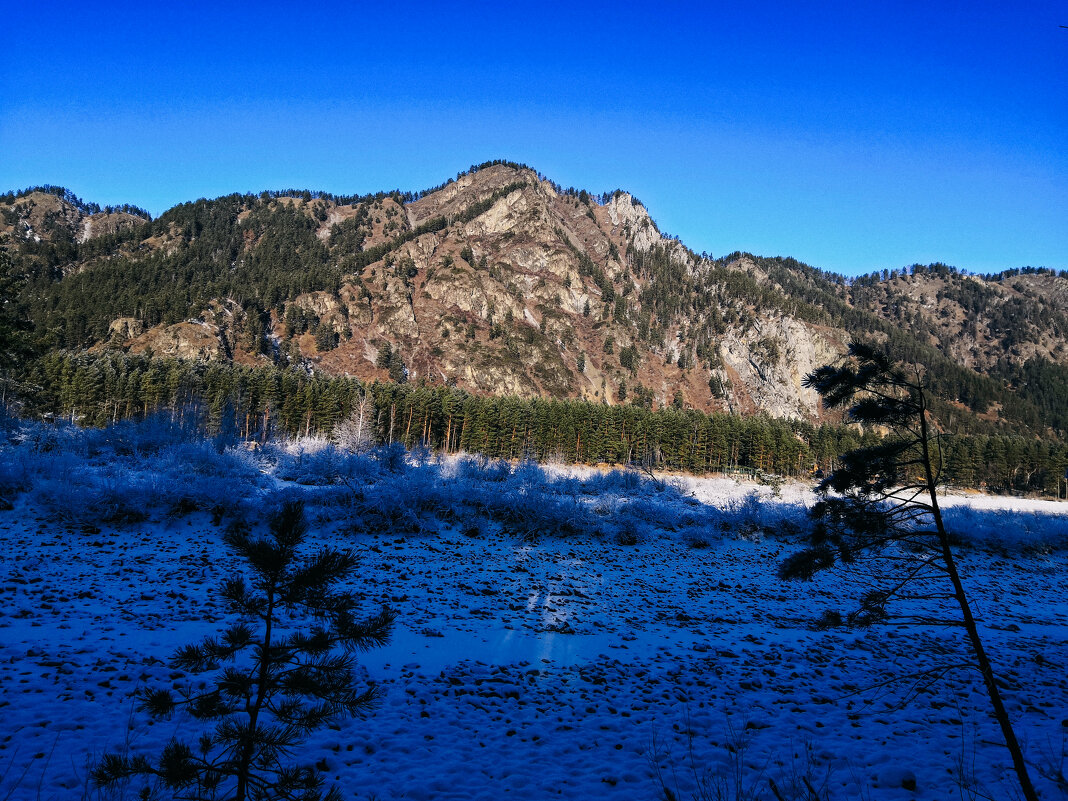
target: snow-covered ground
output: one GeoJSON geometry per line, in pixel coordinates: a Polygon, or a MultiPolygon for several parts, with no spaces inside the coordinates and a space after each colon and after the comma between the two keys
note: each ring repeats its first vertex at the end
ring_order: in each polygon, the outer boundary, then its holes
{"type": "MultiPolygon", "coordinates": [[[[968,659],[959,631],[938,625],[819,630],[811,624],[827,608],[845,609],[865,589],[863,574],[832,571],[808,583],[781,583],[775,569],[803,536],[809,489],[793,484],[774,491],[722,479],[674,478],[659,484],[633,474],[512,467],[470,460],[413,463],[395,452],[351,457],[310,447],[217,453],[208,443],[141,440],[112,433],[46,438],[0,451],[0,495],[14,504],[0,519],[0,799],[110,797],[87,786],[87,767],[105,748],[154,755],[176,733],[193,739],[194,723],[179,719],[153,724],[133,707],[136,688],[179,685],[187,678],[165,664],[176,647],[220,630],[225,622],[213,590],[240,565],[221,545],[221,525],[236,516],[256,521],[279,491],[304,496],[316,542],[354,549],[361,563],[359,586],[370,613],[385,603],[399,613],[393,643],[360,657],[367,675],[388,691],[374,715],[315,733],[307,742],[306,761],[324,760],[328,777],[349,799],[658,798],[665,783],[681,800],[702,789],[706,798],[772,798],[771,780],[784,798],[802,798],[802,776],[825,798],[934,799],[972,797],[958,785],[973,782],[992,798],[1012,798],[1012,773],[975,671],[955,669],[938,680],[904,678],[968,659]]],[[[1013,716],[1045,798],[1063,798],[1064,789],[1038,773],[1063,770],[1068,720],[1068,584],[1068,503],[1016,507],[963,495],[948,514],[964,539],[974,530],[982,547],[962,547],[959,560],[1013,716]]]]}

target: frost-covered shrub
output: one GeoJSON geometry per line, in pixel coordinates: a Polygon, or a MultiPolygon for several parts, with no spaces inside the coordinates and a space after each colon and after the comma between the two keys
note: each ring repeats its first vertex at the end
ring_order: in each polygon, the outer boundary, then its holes
{"type": "Polygon", "coordinates": [[[767,512],[764,522],[765,531],[769,536],[787,538],[793,538],[808,533],[813,525],[807,506],[801,503],[772,502],[767,504],[767,512]]]}
{"type": "Polygon", "coordinates": [[[37,472],[34,468],[36,463],[26,451],[12,448],[0,451],[0,498],[8,498],[31,488],[37,476],[37,472]]]}
{"type": "Polygon", "coordinates": [[[591,491],[612,492],[620,494],[633,495],[640,494],[644,490],[648,490],[648,480],[639,471],[632,469],[612,470],[596,476],[588,478],[585,482],[587,492],[591,491]]]}
{"type": "Polygon", "coordinates": [[[372,532],[413,534],[436,529],[436,519],[454,519],[459,516],[460,500],[442,481],[436,465],[393,473],[383,468],[378,480],[361,484],[350,483],[348,487],[351,509],[348,513],[352,529],[357,532],[372,532]]]}
{"type": "Polygon", "coordinates": [[[414,467],[423,467],[438,462],[437,458],[431,448],[424,443],[420,443],[411,449],[407,451],[407,459],[414,467]]]}
{"type": "Polygon", "coordinates": [[[633,500],[626,504],[627,514],[639,520],[657,524],[665,530],[672,531],[707,525],[712,517],[718,517],[717,511],[709,507],[700,507],[696,508],[669,503],[658,498],[642,497],[633,500]]]}
{"type": "Polygon", "coordinates": [[[51,436],[48,429],[52,427],[38,426],[31,437],[14,446],[0,450],[0,496],[9,496],[28,491],[43,480],[53,480],[55,488],[61,488],[66,483],[75,482],[87,471],[86,458],[73,451],[77,448],[68,447],[75,442],[64,432],[52,432],[57,436],[51,436]]]}
{"type": "Polygon", "coordinates": [[[512,488],[516,488],[520,491],[529,493],[540,492],[556,492],[559,485],[556,478],[552,477],[535,462],[526,458],[513,468],[513,467],[503,460],[497,464],[504,466],[503,480],[508,482],[512,488]]]}
{"type": "Polygon", "coordinates": [[[1030,511],[976,509],[962,505],[942,509],[943,521],[948,532],[959,545],[991,548],[1010,552],[1056,550],[1068,550],[1068,514],[1048,514],[1030,511]]]}
{"type": "Polygon", "coordinates": [[[619,505],[616,498],[608,497],[598,498],[591,506],[593,514],[606,518],[610,517],[617,513],[619,505]]]}
{"type": "Polygon", "coordinates": [[[759,492],[753,490],[745,494],[742,498],[729,500],[726,507],[724,516],[733,529],[744,536],[749,536],[759,532],[762,528],[764,511],[759,492]]]}
{"type": "Polygon", "coordinates": [[[682,535],[682,541],[690,547],[696,549],[700,549],[708,547],[713,543],[713,530],[693,528],[686,531],[682,535]]]}
{"type": "Polygon", "coordinates": [[[320,486],[332,484],[337,480],[339,466],[348,454],[339,450],[326,438],[310,437],[273,444],[263,450],[262,457],[271,467],[275,476],[280,479],[310,486],[320,486]]]}
{"type": "Polygon", "coordinates": [[[533,542],[543,537],[567,537],[581,535],[600,535],[603,525],[587,507],[579,504],[573,497],[535,493],[504,493],[485,489],[478,498],[486,514],[501,523],[504,531],[520,537],[523,541],[533,542]]]}
{"type": "Polygon", "coordinates": [[[363,498],[354,504],[350,514],[351,530],[355,533],[413,534],[421,533],[425,527],[418,513],[413,508],[397,503],[397,495],[388,489],[376,486],[365,493],[363,498]]]}
{"type": "Polygon", "coordinates": [[[19,441],[26,427],[26,423],[15,414],[15,407],[6,403],[0,402],[0,443],[4,442],[13,444],[19,441]]]}
{"type": "Polygon", "coordinates": [[[158,495],[155,488],[149,481],[128,476],[94,471],[85,473],[76,481],[68,481],[52,478],[44,478],[35,485],[33,492],[34,498],[57,521],[73,526],[91,526],[99,523],[128,524],[145,520],[158,495]]]}
{"type": "Polygon", "coordinates": [[[637,521],[638,525],[653,533],[676,533],[681,540],[693,547],[706,547],[723,535],[723,531],[737,530],[738,525],[733,516],[713,506],[700,503],[688,496],[658,494],[636,498],[621,506],[621,512],[637,521]]]}
{"type": "Polygon", "coordinates": [[[19,445],[26,448],[36,454],[61,453],[86,455],[86,433],[74,426],[65,424],[57,424],[37,423],[28,425],[21,437],[19,445]]]}
{"type": "Polygon", "coordinates": [[[235,513],[263,490],[264,478],[254,455],[241,448],[217,451],[213,440],[201,439],[180,441],[153,455],[116,460],[116,464],[123,468],[132,481],[137,474],[146,478],[155,489],[148,501],[147,511],[159,511],[174,515],[186,514],[199,510],[211,510],[216,517],[235,513]]]}
{"type": "Polygon", "coordinates": [[[581,478],[562,478],[558,479],[562,487],[569,487],[569,491],[594,496],[613,494],[634,497],[650,496],[669,488],[666,484],[652,480],[637,470],[628,468],[608,470],[601,472],[596,472],[581,478]]]}
{"type": "Polygon", "coordinates": [[[752,490],[739,499],[730,500],[724,509],[722,522],[728,530],[732,530],[744,536],[760,536],[793,537],[809,530],[811,526],[807,507],[800,503],[788,503],[765,497],[758,491],[752,490]]]}
{"type": "Polygon", "coordinates": [[[359,483],[370,483],[380,479],[382,471],[382,465],[373,455],[365,453],[354,453],[347,456],[339,466],[340,470],[339,475],[350,482],[359,483]]]}
{"type": "Polygon", "coordinates": [[[322,486],[337,483],[340,472],[340,466],[344,460],[341,454],[332,448],[325,448],[315,452],[290,455],[278,464],[276,474],[280,479],[310,486],[322,486]]]}
{"type": "Polygon", "coordinates": [[[259,492],[262,476],[252,456],[240,449],[217,453],[209,440],[196,436],[182,422],[160,417],[138,422],[124,422],[103,430],[82,430],[72,426],[33,424],[27,426],[26,436],[16,447],[5,449],[0,484],[33,490],[33,495],[55,519],[84,528],[102,523],[127,524],[137,522],[157,513],[182,514],[199,509],[212,510],[217,517],[233,511],[259,492]]]}
{"type": "Polygon", "coordinates": [[[158,453],[179,444],[201,439],[198,429],[194,421],[181,416],[173,417],[166,413],[159,413],[140,420],[121,421],[102,429],[86,429],[82,432],[89,455],[104,456],[111,454],[122,456],[144,456],[158,453]]]}
{"type": "Polygon", "coordinates": [[[361,452],[367,450],[373,443],[373,427],[370,419],[371,415],[370,398],[363,396],[359,405],[352,412],[349,417],[338,424],[332,432],[332,438],[339,448],[348,452],[361,452]]]}
{"type": "Polygon", "coordinates": [[[311,452],[295,452],[284,450],[272,450],[264,458],[266,469],[279,479],[307,486],[326,487],[338,485],[341,489],[335,492],[318,493],[316,497],[319,503],[345,503],[345,493],[350,495],[361,486],[377,482],[389,473],[375,454],[366,452],[352,453],[331,446],[311,452]]]}
{"type": "Polygon", "coordinates": [[[411,470],[400,476],[392,476],[383,482],[384,486],[392,489],[397,503],[423,514],[428,514],[441,518],[454,518],[458,510],[457,503],[463,500],[451,486],[442,481],[438,470],[429,466],[418,469],[411,470]]]}
{"type": "Polygon", "coordinates": [[[639,526],[634,520],[623,520],[620,525],[616,527],[613,537],[616,544],[623,546],[633,546],[638,544],[642,537],[639,531],[639,526]]]}
{"type": "Polygon", "coordinates": [[[404,472],[407,468],[407,452],[403,445],[398,443],[377,448],[372,452],[374,457],[380,464],[384,470],[393,473],[399,473],[404,472]]]}
{"type": "Polygon", "coordinates": [[[157,507],[171,514],[183,514],[198,510],[211,511],[217,519],[225,515],[240,516],[247,514],[256,501],[266,490],[256,484],[240,480],[227,480],[205,475],[191,477],[182,483],[167,481],[168,492],[160,494],[157,507]]]}
{"type": "Polygon", "coordinates": [[[511,476],[512,470],[510,464],[503,460],[494,460],[481,456],[465,456],[457,460],[453,468],[453,476],[457,481],[478,484],[489,482],[502,482],[508,480],[511,476]]]}
{"type": "Polygon", "coordinates": [[[191,474],[209,477],[220,477],[232,482],[255,482],[260,478],[262,472],[254,454],[241,448],[228,449],[220,453],[213,446],[211,442],[201,441],[180,443],[160,453],[156,461],[159,471],[178,477],[191,474]]]}

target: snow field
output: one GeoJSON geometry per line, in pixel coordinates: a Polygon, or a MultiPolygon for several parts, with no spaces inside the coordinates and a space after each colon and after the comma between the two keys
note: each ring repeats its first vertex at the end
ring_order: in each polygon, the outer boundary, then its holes
{"type": "MultiPolygon", "coordinates": [[[[1012,774],[975,671],[955,670],[934,681],[880,683],[963,660],[963,639],[956,630],[936,625],[817,630],[810,624],[825,608],[844,608],[864,590],[862,573],[832,572],[809,583],[781,583],[774,571],[805,527],[803,488],[784,487],[778,500],[767,489],[693,478],[660,485],[629,473],[556,476],[529,465],[514,468],[477,459],[414,463],[397,452],[350,457],[327,448],[280,449],[256,454],[160,437],[160,448],[62,443],[47,451],[8,447],[0,471],[0,495],[14,504],[0,515],[0,798],[94,798],[86,785],[87,765],[106,748],[154,755],[176,731],[191,737],[189,721],[152,722],[132,707],[137,687],[179,685],[188,679],[165,665],[175,648],[223,628],[213,589],[239,565],[220,545],[220,523],[236,515],[254,519],[278,491],[304,496],[315,541],[353,549],[361,563],[359,586],[370,613],[385,603],[400,613],[392,644],[360,657],[368,678],[388,690],[374,715],[317,732],[307,741],[306,761],[320,761],[346,798],[656,798],[664,780],[680,799],[717,784],[771,799],[768,778],[788,797],[803,775],[828,798],[960,798],[959,780],[974,781],[995,797],[1011,797],[1012,774]],[[86,489],[84,503],[74,504],[63,488],[111,487],[105,503],[86,489]]],[[[962,548],[961,566],[1017,727],[1032,760],[1055,769],[1068,728],[1064,515],[1031,509],[997,513],[960,505],[966,525],[1001,534],[998,548],[962,548]]],[[[1061,797],[1051,781],[1039,781],[1045,798],[1061,797]]]]}

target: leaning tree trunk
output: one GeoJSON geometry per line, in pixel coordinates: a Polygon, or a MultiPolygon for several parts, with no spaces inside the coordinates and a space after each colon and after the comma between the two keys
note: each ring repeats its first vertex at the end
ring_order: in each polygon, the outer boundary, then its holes
{"type": "Polygon", "coordinates": [[[926,400],[921,393],[920,404],[920,423],[925,475],[932,511],[944,562],[954,589],[954,595],[960,607],[965,627],[998,722],[1011,757],[1016,774],[1026,801],[1038,801],[1038,797],[1029,776],[1025,759],[1002,699],[990,661],[983,646],[970,605],[956,566],[949,539],[943,523],[937,498],[929,445],[929,435],[926,414],[926,400]]]}

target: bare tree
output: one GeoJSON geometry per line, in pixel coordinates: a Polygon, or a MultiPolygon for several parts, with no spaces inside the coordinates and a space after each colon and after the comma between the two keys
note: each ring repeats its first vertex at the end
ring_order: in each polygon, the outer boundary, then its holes
{"type": "Polygon", "coordinates": [[[373,399],[368,392],[362,392],[358,401],[355,405],[347,418],[337,425],[333,433],[333,438],[340,447],[348,451],[355,452],[365,450],[373,444],[373,426],[374,404],[373,399]]]}

